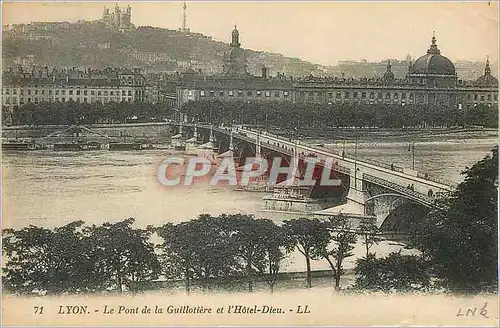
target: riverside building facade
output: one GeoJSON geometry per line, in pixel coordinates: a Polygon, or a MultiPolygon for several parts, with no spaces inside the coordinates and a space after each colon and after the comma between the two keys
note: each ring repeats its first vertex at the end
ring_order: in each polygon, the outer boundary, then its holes
{"type": "Polygon", "coordinates": [[[87,69],[83,71],[74,68],[61,70],[50,70],[46,67],[42,68],[34,68],[29,72],[24,71],[22,67],[18,67],[16,71],[10,70],[3,73],[2,100],[2,106],[10,111],[16,106],[21,106],[28,103],[55,102],[66,102],[71,101],[83,103],[108,102],[121,102],[143,101],[146,96],[145,80],[139,69],[130,70],[126,69],[113,69],[95,70],[87,69]]]}
{"type": "Polygon", "coordinates": [[[434,34],[431,40],[431,44],[426,53],[408,66],[408,72],[404,78],[396,78],[388,61],[385,74],[381,77],[355,79],[344,75],[333,77],[316,77],[312,75],[305,77],[288,77],[280,73],[273,77],[269,76],[267,69],[263,67],[261,76],[253,76],[247,73],[244,54],[240,47],[239,34],[236,26],[231,35],[232,40],[230,48],[224,57],[224,67],[223,74],[218,76],[204,76],[190,71],[182,75],[177,82],[177,105],[180,109],[187,101],[206,100],[235,101],[274,101],[300,103],[347,104],[398,104],[403,106],[407,104],[438,105],[456,106],[457,108],[470,107],[479,104],[486,104],[492,107],[498,107],[498,80],[492,75],[488,59],[485,64],[484,75],[474,81],[463,81],[458,78],[453,62],[441,54],[434,34]]]}

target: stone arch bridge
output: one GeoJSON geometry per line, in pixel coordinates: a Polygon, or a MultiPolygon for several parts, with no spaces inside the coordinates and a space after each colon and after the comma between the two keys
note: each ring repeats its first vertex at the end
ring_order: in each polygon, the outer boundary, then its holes
{"type": "MultiPolygon", "coordinates": [[[[456,187],[456,183],[429,176],[428,174],[365,159],[358,159],[346,156],[324,148],[250,128],[242,126],[230,127],[216,127],[206,124],[169,122],[173,127],[189,137],[197,130],[197,138],[204,143],[212,138],[218,146],[218,153],[233,150],[241,165],[246,158],[258,154],[268,159],[279,156],[283,158],[283,164],[288,164],[293,156],[303,160],[307,157],[314,157],[323,162],[327,160],[335,164],[331,168],[332,174],[342,181],[342,187],[337,192],[344,204],[315,213],[319,216],[332,215],[342,213],[357,220],[372,219],[382,231],[398,233],[404,231],[413,220],[417,220],[431,208],[435,200],[453,191],[456,187]]],[[[317,185],[310,190],[310,197],[329,197],[334,190],[317,185]]]]}

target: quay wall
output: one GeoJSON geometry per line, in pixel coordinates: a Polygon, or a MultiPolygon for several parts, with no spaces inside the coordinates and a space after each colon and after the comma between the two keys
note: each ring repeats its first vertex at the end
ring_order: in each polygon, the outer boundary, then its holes
{"type": "MultiPolygon", "coordinates": [[[[172,132],[172,128],[168,125],[159,123],[161,124],[102,124],[84,125],[94,133],[112,138],[134,137],[139,138],[161,138],[170,139],[172,132]]],[[[47,125],[45,126],[22,126],[2,127],[2,138],[43,138],[55,133],[61,132],[67,129],[68,126],[47,125]]],[[[84,138],[92,134],[92,133],[85,131],[79,136],[84,138]]]]}

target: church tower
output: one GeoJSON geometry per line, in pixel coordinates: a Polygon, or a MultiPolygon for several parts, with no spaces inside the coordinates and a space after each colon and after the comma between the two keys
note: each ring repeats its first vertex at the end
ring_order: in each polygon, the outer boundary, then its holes
{"type": "Polygon", "coordinates": [[[233,31],[232,32],[232,41],[230,45],[231,47],[235,47],[238,48],[242,45],[239,42],[239,30],[238,32],[237,27],[235,24],[235,27],[233,31]]]}
{"type": "Polygon", "coordinates": [[[239,41],[239,32],[236,25],[231,34],[231,38],[230,49],[224,53],[224,57],[223,74],[227,76],[238,77],[244,77],[248,75],[247,70],[246,60],[244,52],[239,41]]]}

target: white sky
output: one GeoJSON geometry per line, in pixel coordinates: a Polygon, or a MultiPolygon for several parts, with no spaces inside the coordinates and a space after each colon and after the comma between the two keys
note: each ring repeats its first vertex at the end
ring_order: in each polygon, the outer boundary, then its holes
{"type": "MultiPolygon", "coordinates": [[[[453,61],[462,60],[485,61],[487,54],[494,63],[498,55],[498,1],[461,2],[267,2],[205,2],[187,2],[187,25],[194,32],[199,32],[222,41],[230,42],[230,33],[236,23],[240,32],[240,42],[244,48],[275,52],[321,64],[334,65],[340,60],[358,60],[363,58],[373,62],[389,58],[404,58],[409,52],[414,58],[423,55],[429,46],[433,30],[436,31],[437,43],[442,53],[453,61]]],[[[104,6],[114,8],[114,2],[61,2],[15,3],[6,1],[2,5],[2,24],[25,23],[32,21],[71,21],[100,19],[104,6]]],[[[120,6],[132,5],[132,22],[137,26],[145,25],[177,29],[182,23],[182,2],[120,2],[120,6]]]]}

